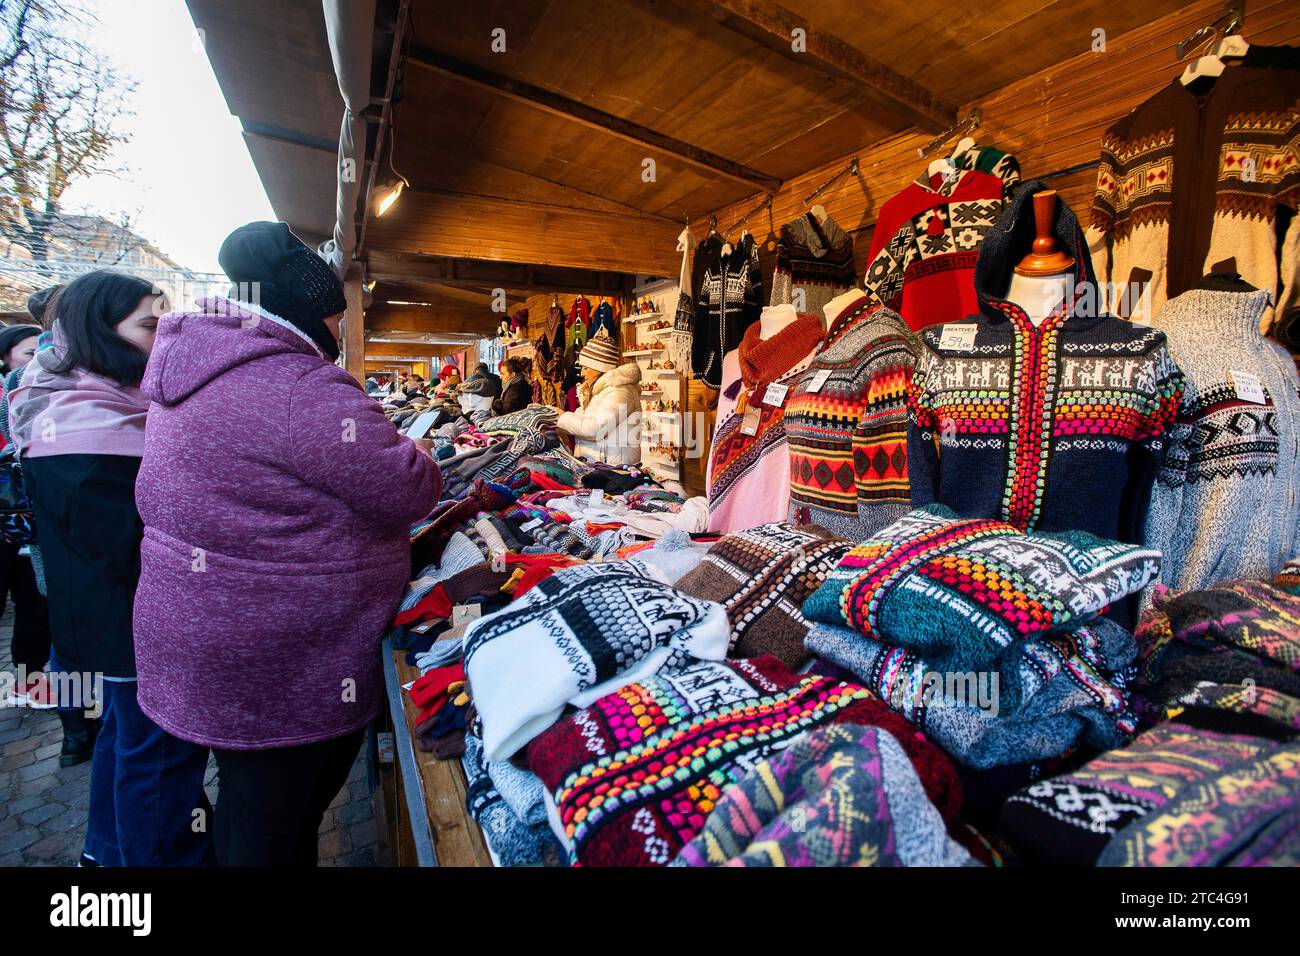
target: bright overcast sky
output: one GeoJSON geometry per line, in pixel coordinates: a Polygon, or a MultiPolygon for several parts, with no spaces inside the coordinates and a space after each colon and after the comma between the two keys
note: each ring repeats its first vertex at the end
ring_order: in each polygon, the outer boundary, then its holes
{"type": "Polygon", "coordinates": [[[93,211],[116,220],[123,212],[134,216],[135,230],[183,266],[206,272],[219,272],[216,256],[221,241],[234,227],[249,221],[275,218],[242,137],[238,119],[231,115],[205,54],[196,39],[193,23],[184,0],[84,0],[83,6],[100,18],[88,40],[113,60],[119,69],[139,81],[132,100],[135,114],[124,122],[132,141],[119,149],[118,158],[128,172],[122,177],[98,176],[72,185],[64,195],[63,206],[68,212],[93,211]]]}

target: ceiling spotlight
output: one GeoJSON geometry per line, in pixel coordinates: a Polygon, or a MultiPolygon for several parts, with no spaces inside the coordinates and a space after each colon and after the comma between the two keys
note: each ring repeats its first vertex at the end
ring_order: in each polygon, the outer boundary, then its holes
{"type": "Polygon", "coordinates": [[[396,202],[401,195],[405,186],[410,185],[400,176],[385,185],[379,192],[376,202],[376,215],[382,217],[396,202]]]}

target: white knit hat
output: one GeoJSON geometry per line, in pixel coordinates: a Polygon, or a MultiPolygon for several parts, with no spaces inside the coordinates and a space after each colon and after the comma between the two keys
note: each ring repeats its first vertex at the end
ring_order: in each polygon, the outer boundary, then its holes
{"type": "Polygon", "coordinates": [[[607,372],[617,367],[621,361],[621,353],[606,330],[602,328],[580,350],[577,360],[579,365],[601,372],[607,372]]]}

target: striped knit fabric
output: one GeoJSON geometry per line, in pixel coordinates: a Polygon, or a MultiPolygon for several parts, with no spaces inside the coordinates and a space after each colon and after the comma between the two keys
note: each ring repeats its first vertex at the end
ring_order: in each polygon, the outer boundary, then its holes
{"type": "Polygon", "coordinates": [[[788,666],[797,669],[811,657],[803,643],[810,626],[800,607],[852,545],[819,527],[796,528],[786,524],[768,524],[724,537],[712,547],[699,566],[676,583],[678,589],[697,597],[719,601],[726,609],[731,631],[730,657],[775,656],[788,666]]]}
{"type": "Polygon", "coordinates": [[[960,519],[944,506],[933,505],[911,513],[847,553],[818,590],[804,603],[803,612],[811,620],[849,627],[869,637],[913,650],[939,670],[972,671],[1000,669],[1005,706],[1018,706],[1022,689],[1017,662],[1025,643],[1087,622],[1114,602],[1139,591],[1159,573],[1159,552],[1106,540],[1078,531],[1054,535],[1024,534],[1006,523],[985,519],[960,519]]]}
{"type": "Polygon", "coordinates": [[[895,312],[872,305],[865,294],[847,307],[830,325],[823,350],[815,357],[786,403],[785,426],[791,461],[791,493],[790,520],[799,524],[815,524],[852,541],[861,541],[911,510],[906,451],[906,394],[920,348],[919,341],[895,312]]]}
{"type": "Polygon", "coordinates": [[[825,304],[856,285],[856,274],[852,238],[830,217],[820,224],[810,212],[782,226],[777,244],[776,261],[772,282],[771,305],[792,304],[801,312],[821,315],[825,304]]]}

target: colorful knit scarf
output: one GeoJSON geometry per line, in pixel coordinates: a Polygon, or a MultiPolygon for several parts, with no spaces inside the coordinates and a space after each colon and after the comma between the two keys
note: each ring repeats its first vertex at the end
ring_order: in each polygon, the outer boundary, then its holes
{"type": "Polygon", "coordinates": [[[737,412],[742,413],[748,405],[761,403],[769,384],[785,375],[818,346],[822,338],[821,320],[816,315],[798,315],[796,319],[769,339],[761,339],[761,323],[755,323],[746,330],[738,348],[738,357],[741,373],[742,393],[737,401],[737,412]]]}

